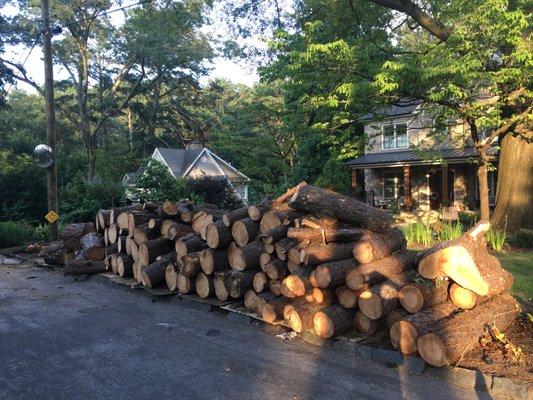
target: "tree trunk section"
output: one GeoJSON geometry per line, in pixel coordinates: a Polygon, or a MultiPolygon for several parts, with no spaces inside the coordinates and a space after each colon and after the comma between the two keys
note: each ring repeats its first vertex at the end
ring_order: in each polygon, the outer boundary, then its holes
{"type": "MultiPolygon", "coordinates": [[[[183,223],[177,222],[171,222],[168,226],[166,232],[165,237],[171,240],[176,240],[189,234],[192,232],[192,228],[190,226],[183,223]]],[[[162,233],[161,230],[160,233],[162,233]]]]}
{"type": "Polygon", "coordinates": [[[429,280],[421,279],[421,281],[416,283],[410,283],[402,287],[399,292],[399,300],[404,309],[410,313],[416,313],[424,309],[430,308],[437,304],[447,301],[448,297],[448,282],[441,280],[429,280]]]}
{"type": "Polygon", "coordinates": [[[231,228],[231,227],[235,221],[249,217],[248,212],[248,207],[241,207],[243,208],[236,209],[223,214],[222,219],[223,223],[227,228],[231,228]]]}
{"type": "Polygon", "coordinates": [[[256,293],[261,293],[265,291],[268,287],[269,286],[269,282],[264,272],[258,272],[254,275],[253,282],[253,288],[256,293]]]}
{"type": "Polygon", "coordinates": [[[336,261],[351,258],[354,244],[350,243],[345,244],[331,243],[333,244],[309,246],[304,249],[301,254],[302,261],[304,265],[317,265],[323,263],[336,261]]]}
{"type": "Polygon", "coordinates": [[[205,242],[196,234],[192,233],[181,238],[175,241],[175,250],[179,259],[190,253],[203,250],[206,246],[205,242]]]}
{"type": "Polygon", "coordinates": [[[197,275],[195,283],[196,291],[199,297],[205,299],[213,296],[215,292],[214,287],[213,276],[211,276],[201,273],[197,275]]]}
{"type": "Polygon", "coordinates": [[[229,256],[230,265],[234,269],[238,271],[242,271],[246,269],[254,269],[259,267],[259,259],[261,254],[263,250],[262,246],[260,242],[253,242],[242,247],[237,247],[229,256]]]}
{"type": "Polygon", "coordinates": [[[318,336],[325,338],[335,337],[349,332],[354,326],[355,311],[350,309],[346,309],[339,305],[333,305],[315,313],[314,319],[314,329],[318,336]]]}
{"type": "Polygon", "coordinates": [[[206,229],[206,240],[209,247],[213,249],[226,248],[233,240],[232,232],[223,224],[219,222],[212,224],[208,225],[206,229]]]}
{"type": "Polygon", "coordinates": [[[104,245],[102,239],[99,234],[93,232],[85,235],[80,238],[80,244],[85,258],[92,261],[103,261],[105,258],[105,250],[104,245]]]}
{"type": "Polygon", "coordinates": [[[259,223],[250,219],[249,217],[245,219],[236,221],[232,226],[231,232],[235,242],[240,246],[244,246],[249,243],[256,239],[259,232],[259,223]]]}
{"type": "Polygon", "coordinates": [[[315,229],[288,227],[286,236],[289,238],[295,239],[301,242],[311,242],[324,244],[338,242],[353,242],[359,240],[368,231],[358,228],[340,228],[328,227],[315,229]]]}
{"type": "Polygon", "coordinates": [[[347,271],[356,267],[357,265],[356,261],[352,258],[321,264],[315,269],[315,276],[316,282],[319,288],[333,288],[344,284],[347,271]]]}
{"type": "Polygon", "coordinates": [[[359,263],[364,264],[383,258],[399,250],[405,249],[406,245],[406,241],[402,232],[398,229],[393,229],[385,234],[366,234],[353,246],[353,256],[359,263]]]}
{"type": "Polygon", "coordinates": [[[278,259],[274,259],[268,263],[265,267],[265,271],[269,278],[273,280],[280,280],[286,277],[288,273],[287,262],[283,260],[278,259]]]}
{"type": "Polygon", "coordinates": [[[398,279],[388,280],[373,286],[361,293],[358,300],[359,310],[372,320],[376,320],[386,315],[391,311],[397,307],[399,292],[400,287],[406,282],[399,276],[398,279]]]}
{"type": "Polygon", "coordinates": [[[145,242],[139,245],[138,252],[138,261],[142,266],[146,266],[154,262],[158,256],[169,253],[173,250],[173,242],[165,238],[158,238],[160,239],[150,240],[145,242]]]}
{"type": "Polygon", "coordinates": [[[199,254],[200,263],[203,273],[207,275],[211,275],[215,272],[220,270],[224,270],[230,268],[228,257],[228,252],[224,249],[219,250],[215,250],[211,248],[207,248],[202,250],[199,254]]]}
{"type": "Polygon", "coordinates": [[[368,318],[362,311],[357,311],[354,318],[354,323],[357,330],[361,333],[367,336],[371,336],[375,334],[382,329],[382,322],[379,320],[375,320],[368,318]]]}

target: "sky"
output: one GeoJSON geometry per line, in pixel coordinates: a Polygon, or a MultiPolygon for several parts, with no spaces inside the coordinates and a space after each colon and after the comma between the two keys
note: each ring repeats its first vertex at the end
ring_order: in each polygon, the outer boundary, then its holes
{"type": "MultiPolygon", "coordinates": [[[[200,79],[200,84],[205,85],[211,80],[217,78],[225,78],[235,83],[244,84],[250,86],[259,81],[259,77],[256,68],[252,65],[237,62],[233,60],[221,57],[217,57],[210,63],[206,65],[211,68],[208,75],[200,79]]],[[[44,76],[43,53],[40,47],[36,46],[30,53],[28,48],[20,46],[6,46],[4,57],[10,61],[14,61],[18,63],[22,62],[28,57],[24,65],[30,78],[31,78],[40,85],[44,83],[44,76]]],[[[202,31],[206,33],[216,33],[219,37],[222,30],[222,36],[228,35],[221,21],[213,18],[214,23],[204,27],[202,31]]],[[[69,77],[66,72],[61,66],[54,65],[54,79],[65,79],[69,77]]],[[[121,12],[117,12],[110,14],[113,24],[120,25],[124,19],[121,12]]],[[[25,83],[17,82],[13,87],[33,93],[36,92],[34,88],[25,83]]],[[[6,6],[1,12],[8,16],[16,14],[17,9],[12,6],[6,6]]],[[[133,1],[125,1],[123,4],[133,3],[133,1]]]]}

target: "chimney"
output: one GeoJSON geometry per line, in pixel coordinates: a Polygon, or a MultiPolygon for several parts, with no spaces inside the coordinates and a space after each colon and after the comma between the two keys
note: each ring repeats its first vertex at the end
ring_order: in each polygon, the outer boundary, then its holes
{"type": "Polygon", "coordinates": [[[183,140],[183,144],[185,149],[191,149],[200,148],[204,147],[202,142],[196,139],[191,139],[193,140],[183,140]]]}

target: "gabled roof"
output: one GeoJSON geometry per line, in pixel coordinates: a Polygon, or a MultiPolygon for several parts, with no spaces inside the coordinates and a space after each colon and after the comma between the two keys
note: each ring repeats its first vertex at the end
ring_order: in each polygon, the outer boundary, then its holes
{"type": "Polygon", "coordinates": [[[205,147],[200,147],[196,148],[188,149],[156,148],[151,158],[157,159],[160,158],[162,162],[168,166],[174,177],[179,178],[185,177],[190,173],[193,168],[199,161],[202,155],[206,155],[213,162],[214,166],[221,175],[225,175],[231,180],[241,179],[243,180],[250,181],[250,179],[245,175],[205,147]]]}
{"type": "MultiPolygon", "coordinates": [[[[431,151],[435,154],[429,154],[436,157],[429,159],[423,156],[422,152],[418,152],[414,150],[394,151],[385,151],[377,153],[366,154],[349,161],[345,164],[353,168],[364,168],[381,167],[401,165],[415,165],[437,163],[443,160],[451,163],[456,162],[463,162],[477,156],[475,147],[460,148],[437,150],[431,151]]],[[[488,150],[488,154],[492,156],[497,154],[497,150],[494,146],[488,150]]]]}
{"type": "Polygon", "coordinates": [[[383,118],[387,118],[408,115],[413,114],[417,108],[423,103],[419,100],[403,100],[398,103],[376,109],[374,112],[367,114],[361,117],[361,121],[370,121],[376,119],[383,118]]]}

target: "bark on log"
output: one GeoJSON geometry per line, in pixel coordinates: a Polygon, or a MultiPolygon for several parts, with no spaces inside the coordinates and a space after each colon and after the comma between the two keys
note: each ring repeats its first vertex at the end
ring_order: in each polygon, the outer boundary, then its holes
{"type": "Polygon", "coordinates": [[[235,242],[240,246],[244,246],[249,243],[255,240],[259,232],[259,223],[250,219],[249,217],[245,219],[236,221],[232,226],[231,232],[235,242]]]}
{"type": "Polygon", "coordinates": [[[317,312],[325,308],[324,306],[317,304],[308,304],[298,304],[293,307],[288,313],[287,321],[292,329],[296,332],[299,333],[303,331],[308,331],[314,329],[314,317],[317,312]]]}
{"type": "Polygon", "coordinates": [[[133,232],[133,236],[135,243],[140,244],[147,241],[156,239],[160,237],[160,232],[150,229],[147,222],[138,225],[134,228],[133,232]]]}
{"type": "Polygon", "coordinates": [[[310,281],[310,276],[313,271],[313,268],[309,267],[299,269],[297,272],[288,276],[282,281],[282,286],[285,287],[297,297],[303,296],[307,293],[311,291],[313,287],[310,281]]]}
{"type": "Polygon", "coordinates": [[[92,261],[103,261],[105,258],[105,251],[102,239],[99,234],[93,232],[85,235],[80,238],[80,242],[81,248],[84,253],[84,257],[92,261]]]}
{"type": "Polygon", "coordinates": [[[142,266],[146,266],[154,262],[158,256],[169,253],[173,250],[173,242],[165,238],[158,238],[160,239],[151,240],[144,242],[139,245],[138,252],[138,261],[142,266]]]}
{"type": "Polygon", "coordinates": [[[382,234],[367,233],[353,246],[353,256],[359,263],[364,264],[386,257],[395,252],[406,248],[406,240],[402,231],[398,229],[391,229],[388,233],[382,234]]]}
{"type": "Polygon", "coordinates": [[[119,236],[117,240],[117,252],[122,253],[127,253],[127,245],[126,247],[127,236],[119,236]]]}
{"type": "Polygon", "coordinates": [[[236,248],[229,256],[229,261],[232,268],[238,271],[242,271],[246,269],[254,269],[259,267],[259,259],[263,249],[260,242],[253,242],[245,246],[236,248]]]}
{"type": "Polygon", "coordinates": [[[279,226],[284,225],[290,225],[294,219],[302,215],[299,211],[298,211],[289,208],[283,211],[271,210],[266,212],[261,219],[260,224],[260,232],[265,233],[279,226]]]}
{"type": "Polygon", "coordinates": [[[161,209],[163,216],[168,217],[173,217],[178,215],[178,207],[177,203],[170,201],[164,201],[161,205],[161,209]]]}
{"type": "MultiPolygon", "coordinates": [[[[290,274],[292,274],[299,270],[299,269],[303,267],[302,264],[298,264],[291,261],[292,260],[287,260],[287,268],[290,274]]],[[[314,284],[313,286],[315,286],[314,284]]]]}
{"type": "Polygon", "coordinates": [[[401,320],[392,325],[389,332],[392,345],[403,354],[414,354],[417,350],[417,346],[416,342],[419,335],[428,332],[432,325],[442,319],[448,318],[456,309],[452,303],[442,303],[430,309],[406,316],[401,320]]]}
{"type": "Polygon", "coordinates": [[[228,228],[232,228],[231,227],[235,221],[249,217],[248,212],[248,207],[246,206],[225,213],[223,214],[222,219],[223,224],[228,228]]]}
{"type": "Polygon", "coordinates": [[[169,262],[167,265],[165,272],[165,280],[167,287],[170,291],[176,291],[177,289],[177,282],[178,272],[176,268],[176,266],[173,262],[169,262]]]}
{"type": "Polygon", "coordinates": [[[419,277],[416,282],[407,284],[402,287],[399,292],[399,300],[404,309],[411,313],[416,313],[424,309],[430,308],[437,304],[442,303],[448,300],[448,281],[442,280],[427,280],[419,277]]]}
{"type": "Polygon", "coordinates": [[[210,248],[214,249],[225,248],[233,241],[233,237],[230,229],[222,223],[218,222],[213,224],[208,225],[206,229],[206,238],[207,244],[210,248]]]}
{"type": "Polygon", "coordinates": [[[118,245],[116,242],[115,244],[108,246],[105,249],[105,257],[106,259],[113,254],[119,253],[118,252],[118,245]]]}
{"type": "Polygon", "coordinates": [[[393,310],[386,315],[384,320],[386,328],[390,331],[391,327],[397,322],[402,320],[409,314],[406,310],[401,307],[397,307],[397,308],[393,310]]]}
{"type": "Polygon", "coordinates": [[[336,304],[317,312],[314,317],[314,329],[318,336],[325,338],[335,337],[349,332],[354,326],[355,311],[350,309],[346,309],[341,306],[336,304]]]}
{"type": "Polygon", "coordinates": [[[287,235],[287,234],[289,227],[288,225],[281,225],[268,231],[260,235],[264,243],[269,244],[273,244],[278,241],[288,236],[287,235]]]}
{"type": "Polygon", "coordinates": [[[204,274],[208,275],[212,275],[214,272],[230,268],[228,257],[228,252],[224,249],[219,250],[215,250],[211,248],[207,248],[199,252],[199,259],[202,270],[204,274]]]}
{"type": "Polygon", "coordinates": [[[134,262],[132,257],[125,254],[117,254],[117,272],[120,277],[129,277],[133,276],[133,264],[134,262]]]}
{"type": "MultiPolygon", "coordinates": [[[[284,260],[288,258],[288,253],[290,249],[298,244],[296,240],[288,238],[285,238],[275,243],[275,251],[278,258],[284,260]]],[[[300,262],[302,261],[297,261],[300,262]]]]}
{"type": "Polygon", "coordinates": [[[190,278],[186,276],[181,273],[178,273],[177,280],[177,285],[178,291],[182,294],[187,294],[191,293],[194,289],[195,287],[195,282],[194,278],[190,278]]]}
{"type": "Polygon", "coordinates": [[[333,304],[337,299],[337,297],[334,290],[330,289],[324,289],[313,287],[311,294],[312,298],[315,303],[325,306],[329,306],[333,304]]]}
{"type": "Polygon", "coordinates": [[[280,296],[281,294],[282,285],[281,281],[270,281],[269,286],[270,292],[275,296],[280,296]]]}
{"type": "Polygon", "coordinates": [[[318,266],[315,271],[315,280],[319,288],[332,288],[340,286],[344,284],[347,271],[356,267],[357,265],[356,261],[352,258],[325,263],[318,266]]]}
{"type": "Polygon", "coordinates": [[[225,302],[229,297],[229,292],[226,287],[226,283],[225,281],[227,276],[229,276],[230,272],[231,271],[219,271],[221,272],[216,272],[214,275],[214,282],[215,294],[218,300],[225,302]]]}
{"type": "Polygon", "coordinates": [[[98,213],[97,214],[98,224],[100,229],[102,230],[110,225],[110,220],[111,210],[108,210],[100,209],[98,213]]]}
{"type": "Polygon", "coordinates": [[[486,325],[495,326],[501,331],[505,331],[516,320],[520,307],[514,298],[508,294],[502,294],[478,306],[473,310],[464,311],[439,322],[431,327],[430,332],[419,336],[417,340],[418,351],[422,358],[431,365],[438,367],[457,363],[467,351],[475,347],[478,343],[479,337],[484,334],[486,325]]]}
{"type": "Polygon", "coordinates": [[[323,189],[309,185],[299,188],[289,201],[289,205],[295,209],[306,212],[320,215],[324,215],[342,220],[352,224],[378,232],[383,232],[390,228],[393,222],[392,216],[385,211],[376,208],[347,196],[342,195],[323,189]]]}
{"type": "Polygon", "coordinates": [[[333,244],[308,246],[301,251],[301,258],[304,265],[317,265],[323,263],[347,259],[352,257],[353,243],[342,244],[336,243],[331,243],[333,244]]]}
{"type": "Polygon", "coordinates": [[[398,279],[388,280],[371,287],[360,294],[358,301],[359,310],[371,319],[376,320],[386,315],[396,307],[398,303],[399,289],[405,284],[405,280],[400,276],[398,279]]]}
{"type": "Polygon", "coordinates": [[[371,336],[375,334],[382,329],[382,322],[379,320],[373,320],[369,318],[363,313],[361,311],[357,311],[354,318],[354,323],[357,330],[364,335],[371,336]]]}
{"type": "Polygon", "coordinates": [[[196,234],[192,233],[183,237],[175,241],[175,249],[178,258],[182,258],[189,253],[195,252],[203,250],[206,246],[205,242],[196,234]]]}
{"type": "Polygon", "coordinates": [[[253,287],[253,280],[255,275],[257,271],[231,271],[225,280],[227,289],[229,294],[231,298],[238,299],[243,297],[245,292],[253,287]]]}
{"type": "Polygon", "coordinates": [[[213,296],[215,292],[214,291],[214,287],[213,276],[207,275],[203,273],[199,273],[196,278],[195,285],[196,291],[199,297],[205,299],[213,296]]]}
{"type": "Polygon", "coordinates": [[[283,260],[278,259],[274,259],[267,264],[264,269],[269,278],[273,280],[280,280],[286,277],[288,273],[287,262],[283,260]]]}
{"type": "Polygon", "coordinates": [[[158,261],[154,261],[141,269],[141,274],[143,283],[150,288],[153,288],[161,285],[166,282],[165,279],[165,272],[168,264],[168,260],[163,259],[158,261]]]}
{"type": "Polygon", "coordinates": [[[289,304],[291,301],[290,299],[283,297],[278,297],[273,299],[262,304],[260,309],[262,318],[265,322],[272,323],[276,321],[283,318],[283,312],[285,305],[289,304]]]}
{"type": "Polygon", "coordinates": [[[353,242],[359,240],[365,233],[370,232],[360,228],[340,228],[328,227],[315,229],[288,227],[286,236],[289,238],[295,239],[301,242],[310,242],[328,244],[326,243],[343,242],[353,242]]]}
{"type": "Polygon", "coordinates": [[[202,271],[199,259],[199,253],[195,252],[196,253],[191,253],[187,255],[182,258],[182,264],[180,270],[181,274],[182,274],[189,278],[193,278],[197,276],[202,271]]]}
{"type": "Polygon", "coordinates": [[[335,291],[339,304],[345,308],[352,309],[359,309],[358,303],[359,295],[369,288],[366,285],[361,288],[357,290],[353,290],[346,286],[342,286],[338,287],[336,291],[335,291]]]}
{"type": "Polygon", "coordinates": [[[192,228],[190,226],[183,223],[177,222],[171,222],[167,228],[166,235],[163,235],[167,238],[171,240],[176,240],[189,234],[192,232],[192,228]]]}
{"type": "Polygon", "coordinates": [[[85,263],[79,262],[80,263],[74,262],[70,265],[64,268],[64,275],[90,275],[105,272],[106,268],[104,262],[100,261],[91,261],[85,260],[85,263]]]}
{"type": "Polygon", "coordinates": [[[61,233],[60,239],[65,242],[66,247],[73,251],[77,250],[81,248],[79,242],[81,237],[89,233],[96,232],[96,229],[94,223],[72,223],[74,224],[69,224],[64,227],[61,233]]]}
{"type": "Polygon", "coordinates": [[[409,250],[403,250],[392,255],[370,263],[362,265],[348,271],[346,275],[346,285],[353,290],[358,290],[366,283],[373,285],[390,278],[395,277],[404,272],[415,267],[415,260],[417,252],[409,250]]]}
{"type": "Polygon", "coordinates": [[[266,276],[263,272],[258,272],[254,275],[253,282],[253,288],[256,293],[261,293],[267,289],[269,282],[266,276]]]}
{"type": "Polygon", "coordinates": [[[253,205],[249,206],[248,211],[248,215],[252,220],[256,221],[260,221],[263,215],[269,210],[271,205],[271,201],[268,199],[266,199],[256,205],[253,205]]]}
{"type": "Polygon", "coordinates": [[[262,253],[260,256],[259,261],[259,265],[262,271],[265,271],[265,268],[268,263],[278,258],[273,255],[268,253],[262,253]]]}
{"type": "Polygon", "coordinates": [[[148,223],[150,219],[151,219],[157,216],[152,213],[142,212],[131,212],[127,214],[127,218],[128,222],[127,229],[130,235],[133,235],[134,231],[135,228],[142,224],[147,223],[148,223]]]}

